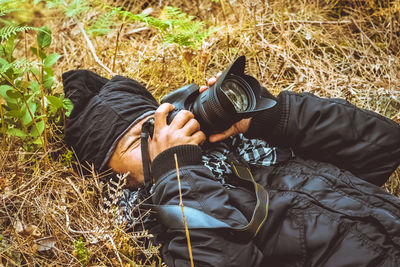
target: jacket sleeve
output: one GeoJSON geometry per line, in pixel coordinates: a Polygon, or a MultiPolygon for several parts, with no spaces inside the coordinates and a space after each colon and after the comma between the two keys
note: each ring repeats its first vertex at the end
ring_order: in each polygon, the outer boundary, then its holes
{"type": "MultiPolygon", "coordinates": [[[[211,172],[201,164],[201,151],[199,147],[194,145],[184,145],[168,149],[156,157],[152,164],[152,171],[153,177],[156,181],[152,199],[154,205],[179,205],[179,189],[175,164],[174,153],[178,160],[183,206],[193,208],[233,226],[244,225],[248,223],[243,214],[230,204],[229,197],[221,184],[214,179],[211,172]]],[[[205,229],[189,229],[192,253],[195,266],[257,266],[262,259],[262,254],[252,241],[245,241],[235,238],[235,234],[227,229],[203,228],[205,229]]],[[[187,241],[184,228],[172,227],[165,223],[166,231],[155,238],[161,241],[163,259],[168,266],[190,266],[190,261],[187,241]]]]}
{"type": "Polygon", "coordinates": [[[365,180],[380,186],[385,182],[400,163],[400,126],[394,122],[374,112],[358,108],[342,99],[330,99],[320,98],[309,93],[298,94],[287,91],[282,91],[277,98],[277,105],[273,108],[257,115],[253,119],[249,130],[246,136],[254,138],[261,138],[273,145],[291,147],[297,155],[321,161],[326,161],[351,172],[355,175],[365,180]]]}

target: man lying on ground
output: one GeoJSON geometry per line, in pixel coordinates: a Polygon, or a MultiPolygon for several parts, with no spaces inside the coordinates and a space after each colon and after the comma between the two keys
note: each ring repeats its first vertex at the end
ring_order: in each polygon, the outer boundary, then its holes
{"type": "Polygon", "coordinates": [[[167,124],[167,116],[174,109],[171,104],[159,104],[147,90],[136,81],[119,76],[108,80],[88,71],[79,70],[67,72],[63,76],[65,94],[74,102],[74,108],[66,124],[65,141],[75,152],[81,163],[86,162],[93,165],[99,173],[111,168],[117,173],[129,173],[126,194],[120,202],[129,223],[135,224],[134,211],[137,203],[143,202],[157,212],[146,226],[154,233],[156,242],[162,243],[161,254],[167,266],[191,266],[184,224],[179,206],[180,198],[175,157],[179,166],[181,189],[195,266],[400,266],[400,200],[380,188],[400,163],[400,125],[371,111],[360,109],[341,99],[323,99],[308,93],[281,92],[276,98],[276,105],[248,119],[240,121],[221,134],[211,135],[207,140],[192,112],[180,111],[171,122],[167,124]],[[154,134],[148,141],[148,155],[152,182],[151,188],[145,187],[141,148],[142,124],[154,117],[154,134]]]}

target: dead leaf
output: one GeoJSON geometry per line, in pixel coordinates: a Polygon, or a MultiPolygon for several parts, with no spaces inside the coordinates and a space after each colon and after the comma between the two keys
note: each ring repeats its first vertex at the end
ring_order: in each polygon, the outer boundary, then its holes
{"type": "Polygon", "coordinates": [[[41,233],[37,226],[33,225],[28,225],[28,226],[24,228],[23,234],[30,235],[36,237],[40,237],[41,235],[41,233]]]}
{"type": "Polygon", "coordinates": [[[54,245],[56,244],[56,240],[54,237],[50,236],[48,237],[47,237],[36,240],[35,241],[37,245],[37,250],[38,252],[42,252],[50,250],[57,247],[54,245]]]}

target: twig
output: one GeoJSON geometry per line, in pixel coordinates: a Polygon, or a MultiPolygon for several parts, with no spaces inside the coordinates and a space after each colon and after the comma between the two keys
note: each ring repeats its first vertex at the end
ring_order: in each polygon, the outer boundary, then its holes
{"type": "Polygon", "coordinates": [[[6,135],[6,129],[4,117],[2,105],[0,102],[0,112],[2,127],[1,125],[2,133],[2,146],[1,144],[2,149],[5,149],[6,135]]]}
{"type": "Polygon", "coordinates": [[[81,22],[75,17],[73,17],[74,20],[77,24],[85,39],[92,54],[96,62],[103,68],[112,75],[116,75],[116,74],[101,62],[97,55],[94,47],[92,43],[86,33],[83,27],[81,22]]]}
{"type": "Polygon", "coordinates": [[[119,42],[120,34],[125,24],[126,23],[122,23],[118,32],[117,35],[116,41],[114,54],[112,66],[112,71],[116,70],[115,69],[115,64],[118,51],[119,42]]]}
{"type": "Polygon", "coordinates": [[[108,237],[111,243],[113,248],[115,251],[117,257],[121,266],[124,266],[121,259],[118,251],[112,238],[109,234],[107,234],[103,237],[107,238],[108,237]]]}
{"type": "Polygon", "coordinates": [[[68,230],[69,231],[73,233],[80,234],[92,234],[92,231],[81,231],[75,230],[70,227],[70,221],[68,212],[66,208],[67,207],[61,207],[61,209],[63,209],[65,213],[66,221],[66,226],[68,230]]]}
{"type": "MultiPolygon", "coordinates": [[[[45,94],[43,85],[44,75],[44,71],[43,66],[42,64],[40,68],[41,70],[41,82],[37,81],[40,87],[41,97],[42,115],[44,115],[43,119],[42,119],[44,123],[44,129],[43,134],[44,138],[43,143],[43,147],[45,154],[45,158],[46,168],[50,167],[50,163],[49,158],[47,155],[47,146],[48,142],[47,137],[47,113],[45,103],[45,94]]],[[[36,42],[36,47],[37,57],[40,58],[39,53],[39,44],[40,43],[36,42]]],[[[40,133],[38,128],[38,130],[38,136],[40,133]]]]}
{"type": "MultiPolygon", "coordinates": [[[[346,24],[351,23],[353,22],[348,20],[336,21],[319,21],[301,20],[287,20],[282,22],[285,24],[296,23],[317,24],[346,24]]],[[[261,23],[255,25],[257,26],[264,26],[273,25],[274,23],[270,22],[272,23],[261,23]]]]}
{"type": "Polygon", "coordinates": [[[183,221],[185,226],[185,231],[188,245],[189,255],[191,263],[191,267],[194,267],[194,265],[191,247],[190,237],[187,223],[186,218],[184,214],[184,207],[182,197],[181,187],[179,170],[178,163],[178,161],[176,153],[175,152],[174,157],[176,165],[176,169],[178,182],[179,193],[180,201],[179,205],[181,208],[183,221]]]}
{"type": "Polygon", "coordinates": [[[126,35],[135,34],[133,33],[138,33],[145,30],[149,30],[149,28],[147,27],[139,27],[141,28],[137,28],[126,32],[126,35]]]}

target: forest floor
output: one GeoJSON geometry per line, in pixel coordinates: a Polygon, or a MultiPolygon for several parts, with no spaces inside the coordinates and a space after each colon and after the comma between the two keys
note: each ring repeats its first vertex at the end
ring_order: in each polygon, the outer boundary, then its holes
{"type": "MultiPolygon", "coordinates": [[[[71,0],[62,8],[54,1],[26,1],[22,20],[28,25],[40,28],[45,24],[51,29],[53,41],[49,49],[62,56],[53,67],[55,76],[54,92],[62,93],[61,73],[74,69],[88,69],[110,79],[116,73],[142,82],[158,100],[171,91],[191,82],[202,85],[240,55],[247,55],[246,72],[254,76],[275,96],[282,90],[312,93],[322,97],[342,98],[362,108],[369,109],[400,123],[400,1],[302,0],[218,0],[153,0],[103,0],[97,1],[71,0]],[[201,22],[201,26],[189,23],[185,26],[194,29],[182,29],[172,32],[155,23],[151,24],[119,14],[108,12],[118,7],[133,14],[144,13],[156,19],[165,20],[165,9],[168,5],[194,17],[190,21],[201,22]],[[208,35],[195,37],[201,42],[185,42],[179,31],[191,32],[208,35]],[[77,6],[68,9],[69,4],[77,6]]],[[[117,219],[119,215],[103,208],[102,185],[96,172],[85,178],[71,167],[76,163],[62,141],[62,130],[48,128],[49,139],[48,150],[25,151],[18,138],[7,138],[0,153],[0,266],[77,266],[81,265],[134,266],[160,265],[158,247],[149,242],[147,232],[126,232],[117,219]]],[[[383,187],[389,192],[400,197],[400,170],[398,169],[383,187]]],[[[17,48],[16,56],[26,53],[23,44],[34,42],[36,34],[26,34],[17,48]]]]}

